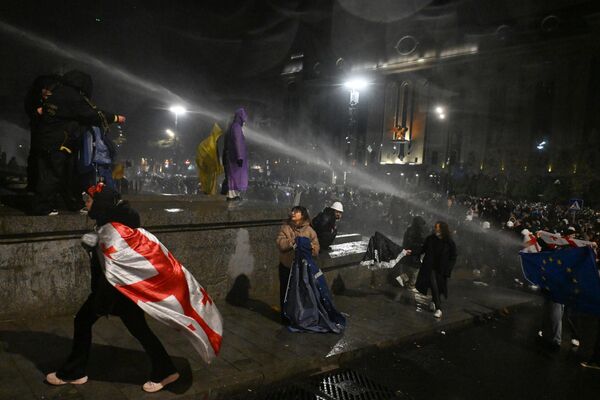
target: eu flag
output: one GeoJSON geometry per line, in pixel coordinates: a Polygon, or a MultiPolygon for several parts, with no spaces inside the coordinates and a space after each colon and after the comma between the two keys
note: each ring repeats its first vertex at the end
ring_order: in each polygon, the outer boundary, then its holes
{"type": "Polygon", "coordinates": [[[600,278],[596,267],[594,251],[588,247],[577,247],[536,253],[520,253],[525,278],[532,283],[541,287],[548,296],[555,302],[567,305],[583,312],[600,315],[600,278]]]}

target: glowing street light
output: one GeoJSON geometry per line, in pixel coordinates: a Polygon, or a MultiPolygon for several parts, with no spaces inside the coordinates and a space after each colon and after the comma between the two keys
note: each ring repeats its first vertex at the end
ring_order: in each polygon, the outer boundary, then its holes
{"type": "Polygon", "coordinates": [[[444,114],[445,111],[443,107],[442,106],[438,106],[435,108],[435,112],[440,115],[444,114]]]}
{"type": "Polygon", "coordinates": [[[178,116],[180,115],[184,115],[187,111],[183,106],[179,105],[174,105],[169,108],[169,111],[175,114],[175,126],[177,129],[178,121],[178,116]]]}
{"type": "Polygon", "coordinates": [[[351,90],[361,90],[365,88],[368,84],[368,83],[365,79],[361,78],[356,78],[345,82],[344,85],[347,88],[351,90]]]}

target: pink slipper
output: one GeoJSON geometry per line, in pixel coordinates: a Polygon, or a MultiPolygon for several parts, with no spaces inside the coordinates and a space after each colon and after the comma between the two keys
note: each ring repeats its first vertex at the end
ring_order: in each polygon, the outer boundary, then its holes
{"type": "Polygon", "coordinates": [[[171,383],[175,382],[180,377],[179,373],[175,373],[168,376],[160,382],[158,383],[150,381],[146,382],[143,386],[143,390],[147,392],[152,393],[157,392],[161,390],[166,386],[171,383]]]}
{"type": "Polygon", "coordinates": [[[86,376],[73,380],[63,380],[58,377],[57,378],[56,372],[54,372],[47,375],[46,376],[46,381],[50,384],[56,386],[64,385],[66,384],[70,384],[79,385],[84,384],[88,381],[88,377],[86,376]]]}

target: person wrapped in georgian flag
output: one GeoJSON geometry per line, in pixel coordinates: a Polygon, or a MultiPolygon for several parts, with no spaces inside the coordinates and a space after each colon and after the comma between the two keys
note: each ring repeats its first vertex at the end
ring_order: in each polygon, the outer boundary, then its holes
{"type": "Polygon", "coordinates": [[[180,378],[173,363],[160,341],[148,327],[144,317],[144,311],[154,318],[184,333],[203,359],[208,362],[219,353],[222,335],[222,319],[212,300],[194,278],[153,235],[141,228],[139,216],[117,192],[101,184],[88,188],[84,196],[89,217],[97,222],[98,233],[84,234],[82,244],[88,252],[91,262],[92,292],[75,317],[73,347],[67,360],[57,371],[46,375],[47,382],[53,385],[82,384],[87,382],[86,368],[91,347],[92,325],[103,315],[118,315],[129,331],[140,343],[150,358],[152,366],[150,378],[142,387],[145,392],[156,392],[180,378]]]}
{"type": "Polygon", "coordinates": [[[207,364],[219,353],[222,337],[222,320],[219,311],[206,291],[191,274],[154,235],[142,228],[133,229],[117,222],[113,222],[102,226],[98,231],[99,244],[104,256],[105,276],[110,283],[152,317],[183,333],[207,364]]]}

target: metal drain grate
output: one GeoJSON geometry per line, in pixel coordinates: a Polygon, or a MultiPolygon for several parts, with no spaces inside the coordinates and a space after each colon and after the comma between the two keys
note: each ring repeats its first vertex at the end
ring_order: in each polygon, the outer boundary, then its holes
{"type": "Polygon", "coordinates": [[[318,390],[329,398],[337,400],[380,400],[397,399],[402,398],[389,388],[380,384],[353,370],[339,370],[324,374],[312,377],[318,385],[318,390]]]}
{"type": "Polygon", "coordinates": [[[258,398],[262,400],[326,400],[324,398],[301,387],[293,385],[281,387],[273,391],[264,394],[258,398]]]}
{"type": "Polygon", "coordinates": [[[391,389],[353,370],[341,369],[305,378],[301,378],[291,383],[268,387],[252,394],[248,393],[232,398],[236,400],[379,400],[410,399],[410,397],[400,392],[395,392],[391,389]]]}

